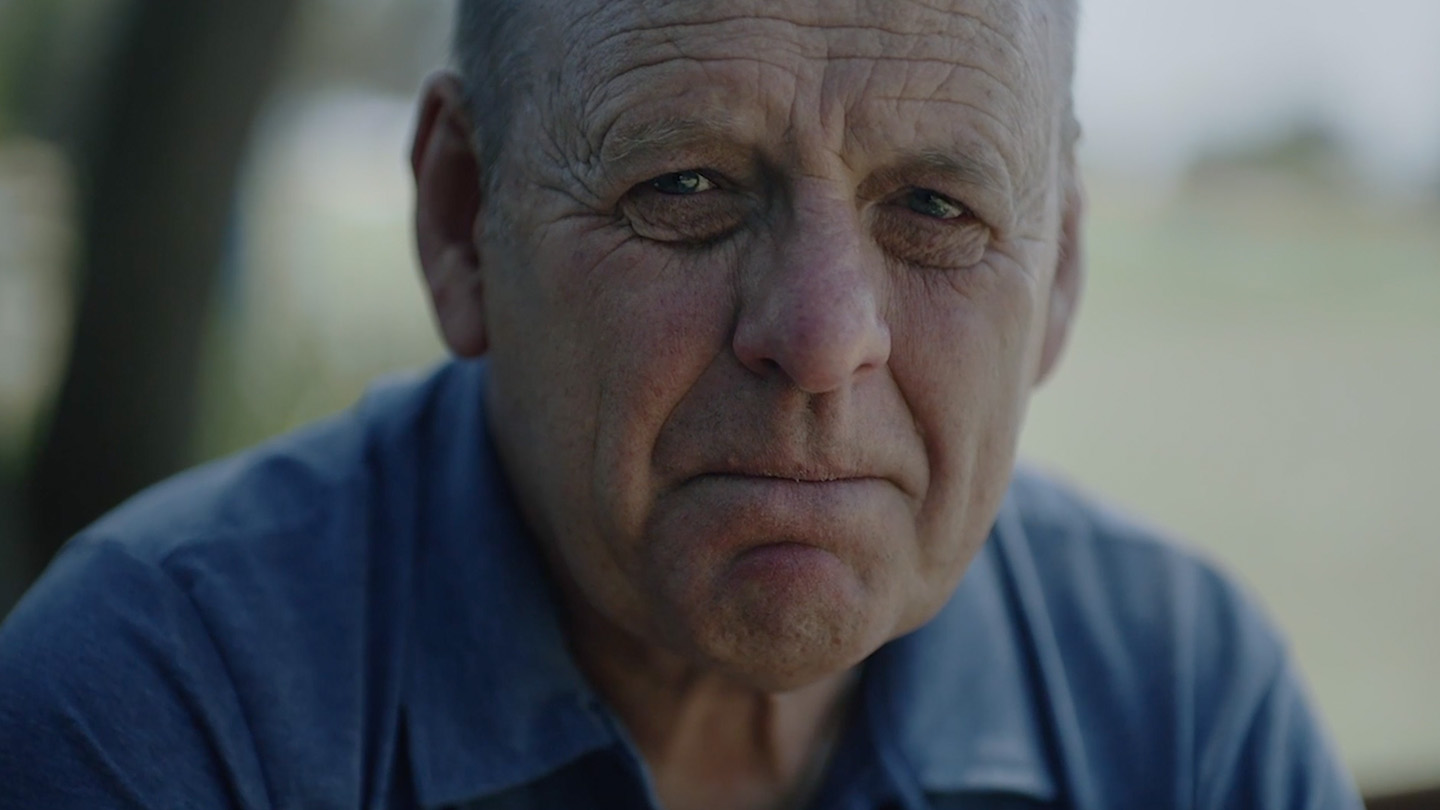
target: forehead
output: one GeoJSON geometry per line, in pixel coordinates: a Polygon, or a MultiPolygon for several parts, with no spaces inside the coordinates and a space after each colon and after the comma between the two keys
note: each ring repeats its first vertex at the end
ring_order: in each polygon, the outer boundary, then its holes
{"type": "Polygon", "coordinates": [[[567,4],[556,33],[559,107],[550,111],[572,129],[593,158],[657,122],[704,123],[763,141],[783,137],[787,143],[852,157],[894,149],[947,148],[950,141],[983,143],[1009,165],[1047,152],[1058,122],[1061,35],[1054,0],[740,0],[722,3],[693,0],[589,0],[593,5],[567,4]]]}

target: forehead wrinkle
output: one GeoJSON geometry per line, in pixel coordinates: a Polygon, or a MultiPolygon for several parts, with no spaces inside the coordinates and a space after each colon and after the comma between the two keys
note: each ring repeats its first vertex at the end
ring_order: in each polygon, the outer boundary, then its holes
{"type": "MultiPolygon", "coordinates": [[[[578,123],[586,163],[632,155],[649,140],[659,149],[686,138],[680,130],[657,141],[666,124],[656,126],[641,138],[622,138],[611,145],[601,138],[624,113],[624,98],[645,85],[649,69],[687,62],[718,68],[737,61],[788,74],[793,82],[816,66],[803,64],[814,57],[825,57],[824,74],[852,62],[931,64],[953,75],[934,79],[935,89],[924,98],[906,98],[907,89],[917,84],[915,74],[905,75],[899,95],[869,96],[864,100],[939,101],[955,104],[984,119],[1023,152],[1033,152],[1039,144],[1023,144],[1018,135],[1040,135],[1028,122],[1029,110],[1046,95],[1032,78],[1039,72],[1023,55],[1038,46],[1047,27],[1036,18],[1045,16],[1025,3],[997,2],[969,8],[948,8],[941,4],[888,0],[851,6],[839,13],[874,18],[874,26],[836,21],[837,16],[817,6],[801,6],[794,20],[764,13],[736,13],[734,3],[723,6],[725,13],[683,19],[688,12],[704,13],[716,6],[669,1],[662,3],[608,2],[585,16],[591,22],[562,53],[573,98],[580,102],[578,123]],[[736,40],[753,45],[743,57],[734,56],[736,40]],[[607,107],[618,108],[608,121],[599,120],[607,107]],[[928,25],[904,25],[917,18],[928,25]],[[967,74],[962,80],[953,77],[962,70],[967,74]],[[938,98],[958,94],[965,99],[938,98]]],[[[724,131],[726,122],[708,121],[703,128],[724,131]]],[[[675,99],[691,89],[676,83],[675,99]]],[[[837,83],[842,95],[855,92],[837,83]]],[[[796,114],[793,101],[782,104],[796,114]]],[[[931,84],[920,76],[919,86],[931,84]]]]}
{"type": "MultiPolygon", "coordinates": [[[[1039,146],[1026,144],[1025,112],[1010,85],[979,65],[938,61],[940,71],[894,73],[891,86],[865,90],[849,100],[847,132],[858,141],[863,150],[882,157],[895,144],[916,164],[925,164],[1011,198],[1015,181],[1026,182],[1030,173],[1024,165],[1039,146]],[[907,125],[909,135],[897,141],[893,136],[896,126],[907,125]]],[[[848,86],[843,75],[834,80],[842,86],[848,86]]]]}
{"type": "MultiPolygon", "coordinates": [[[[957,59],[957,44],[963,43],[961,50],[972,55],[982,47],[997,61],[997,67],[1007,69],[1027,64],[1028,58],[1017,43],[994,28],[982,29],[986,36],[977,36],[975,31],[937,31],[932,26],[913,30],[894,29],[881,25],[813,25],[773,16],[754,15],[658,24],[652,21],[608,32],[598,40],[570,50],[580,63],[567,62],[567,75],[584,75],[583,63],[599,54],[634,54],[661,47],[673,48],[675,53],[701,59],[710,58],[707,49],[720,53],[739,40],[756,52],[776,48],[788,56],[810,59],[858,59],[952,63],[957,59]],[[768,29],[771,24],[783,25],[790,36],[768,29]],[[694,36],[694,29],[716,28],[705,36],[694,36]],[[681,41],[693,46],[688,50],[680,50],[681,41]]],[[[624,63],[623,57],[607,61],[624,63]]],[[[604,73],[624,72],[613,69],[604,73]]]]}
{"type": "MultiPolygon", "coordinates": [[[[981,47],[1005,69],[1028,62],[1013,33],[970,11],[912,2],[903,4],[888,0],[858,14],[870,17],[860,24],[849,20],[838,22],[822,8],[791,7],[793,18],[766,12],[771,7],[753,2],[754,7],[737,13],[733,2],[723,5],[727,13],[697,16],[715,6],[665,0],[661,3],[611,1],[603,15],[589,14],[586,26],[567,25],[564,76],[594,75],[599,79],[625,71],[621,65],[629,56],[659,47],[677,48],[681,40],[688,40],[686,55],[704,59],[706,50],[724,49],[739,38],[754,46],[754,53],[763,47],[790,46],[786,55],[812,57],[849,56],[879,58],[901,54],[914,58],[954,59],[957,41],[971,54],[981,47]],[[915,16],[896,12],[896,5],[907,5],[927,11],[913,28],[898,24],[915,16]],[[701,36],[691,36],[699,29],[714,29],[701,36]],[[767,34],[775,24],[783,27],[781,32],[767,34]],[[946,20],[937,25],[936,16],[946,20]],[[584,63],[602,61],[599,66],[584,63]]],[[[1006,2],[992,7],[1003,10],[1005,20],[1025,21],[1006,2]]]]}
{"type": "MultiPolygon", "coordinates": [[[[744,121],[730,111],[717,107],[682,116],[668,116],[632,125],[616,124],[629,111],[622,111],[613,118],[603,119],[587,136],[592,156],[604,163],[622,162],[641,150],[677,149],[702,142],[725,139],[734,140],[743,129],[744,121]]],[[[968,100],[934,97],[953,82],[952,78],[939,79],[933,94],[885,95],[862,93],[859,98],[868,106],[876,102],[942,104],[961,108],[989,122],[1004,137],[1018,142],[1019,134],[1014,125],[994,110],[968,100]]],[[[1013,96],[1009,88],[982,67],[932,60],[932,64],[953,73],[963,70],[993,81],[1002,95],[1013,96]]],[[[726,60],[704,60],[707,66],[739,61],[789,72],[789,66],[748,57],[737,57],[726,60]]],[[[833,69],[851,62],[867,64],[877,61],[866,57],[831,59],[826,67],[833,69]]],[[[682,61],[700,61],[670,57],[634,69],[640,71],[682,61]]],[[[885,119],[887,113],[852,110],[844,118],[859,117],[862,121],[873,114],[885,119]]],[[[797,128],[793,120],[785,138],[786,143],[793,143],[797,128]]],[[[904,77],[907,87],[915,78],[907,73],[904,77]]],[[[843,124],[839,129],[850,131],[856,127],[843,124]]],[[[640,77],[632,75],[631,80],[644,85],[640,77]]],[[[902,57],[886,61],[906,62],[902,57]]],[[[870,83],[874,76],[872,71],[865,82],[870,83]]]]}
{"type": "MultiPolygon", "coordinates": [[[[1001,95],[1012,98],[1016,95],[1014,90],[993,73],[980,66],[935,60],[936,65],[947,69],[951,75],[942,80],[929,92],[909,93],[868,93],[861,97],[866,103],[883,102],[892,102],[897,105],[904,104],[939,104],[960,107],[970,111],[994,124],[1007,137],[1019,143],[1021,134],[1003,113],[1008,112],[1013,115],[1019,110],[997,111],[998,107],[1005,106],[998,103],[988,107],[960,96],[942,97],[941,92],[952,85],[956,73],[962,71],[981,77],[991,82],[1001,95]]],[[[907,89],[917,78],[908,74],[905,79],[907,89]]],[[[986,92],[987,96],[993,99],[996,95],[986,92]]],[[[897,57],[894,61],[909,61],[897,57]]],[[[867,59],[867,61],[890,61],[884,60],[867,59]]]]}
{"type": "Polygon", "coordinates": [[[604,83],[607,88],[592,92],[586,97],[576,123],[589,162],[621,162],[643,150],[651,151],[722,140],[736,141],[754,139],[752,114],[769,115],[768,97],[761,99],[761,106],[753,109],[746,105],[739,111],[725,105],[724,88],[735,83],[733,75],[724,81],[698,82],[691,78],[681,83],[672,83],[675,93],[640,98],[641,104],[625,104],[629,87],[655,88],[666,86],[667,77],[650,78],[646,73],[678,64],[689,63],[706,70],[729,65],[742,64],[757,71],[773,70],[793,78],[793,67],[748,56],[709,60],[672,56],[636,67],[623,76],[604,83]],[[697,89],[709,95],[692,97],[697,89]]]}
{"type": "MultiPolygon", "coordinates": [[[[761,38],[768,40],[765,48],[751,47],[747,55],[720,54],[708,55],[687,52],[690,39],[665,35],[647,20],[645,25],[631,25],[603,36],[601,42],[614,42],[622,38],[645,40],[638,43],[626,42],[607,48],[583,45],[571,48],[559,72],[568,88],[557,93],[573,102],[571,118],[587,162],[602,158],[600,152],[617,120],[626,112],[624,99],[638,88],[644,101],[664,103],[666,98],[642,92],[658,87],[668,87],[673,101],[695,89],[714,91],[724,85],[720,82],[698,82],[691,78],[687,82],[663,84],[665,78],[651,79],[645,73],[688,63],[704,70],[740,63],[762,70],[773,69],[794,76],[805,55],[790,40],[757,32],[729,37],[751,42],[761,38]],[[619,99],[621,108],[608,113],[604,110],[619,99]],[[783,62],[772,58],[778,55],[787,60],[783,62]]],[[[733,120],[727,121],[723,116],[709,115],[713,120],[704,122],[709,129],[733,129],[733,120]]]]}
{"type": "MultiPolygon", "coordinates": [[[[1012,39],[1013,32],[1007,30],[1008,25],[1026,21],[1025,15],[1012,8],[1013,0],[985,3],[986,12],[1003,20],[999,25],[988,20],[985,13],[913,0],[872,0],[866,12],[851,13],[850,17],[864,15],[867,19],[861,22],[835,21],[835,15],[825,13],[832,4],[812,3],[808,5],[792,4],[787,10],[791,15],[783,16],[770,12],[774,5],[762,2],[745,3],[733,1],[722,5],[726,13],[703,16],[691,13],[698,4],[705,10],[715,8],[716,4],[666,0],[624,3],[611,1],[603,4],[621,14],[626,7],[645,21],[642,25],[629,27],[656,30],[672,30],[739,23],[778,23],[786,26],[825,32],[859,33],[870,35],[879,33],[902,37],[921,35],[952,38],[963,33],[983,33],[1012,51],[1012,57],[1024,59],[1012,39]],[[930,14],[913,27],[902,27],[895,23],[907,19],[902,6],[921,9],[930,14]],[[936,31],[935,16],[952,22],[944,31],[936,31]],[[973,30],[966,32],[956,31],[956,21],[973,30]]],[[[590,48],[604,47],[616,38],[624,36],[624,30],[606,32],[600,38],[589,43],[590,48]]],[[[593,31],[605,29],[589,19],[582,30],[593,31]]]]}

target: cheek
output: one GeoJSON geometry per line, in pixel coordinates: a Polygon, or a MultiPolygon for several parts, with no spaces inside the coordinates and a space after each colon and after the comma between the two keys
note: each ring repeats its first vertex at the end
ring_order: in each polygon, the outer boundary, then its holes
{"type": "Polygon", "coordinates": [[[895,338],[891,365],[929,442],[936,443],[928,449],[942,460],[953,456],[955,442],[971,438],[974,428],[1018,404],[1028,387],[1022,384],[1037,322],[1037,294],[1026,273],[1018,265],[999,259],[954,273],[911,272],[896,297],[892,319],[895,338]]]}
{"type": "Polygon", "coordinates": [[[614,620],[633,629],[646,624],[643,529],[654,490],[649,462],[660,426],[725,344],[732,288],[722,267],[691,259],[682,265],[636,240],[607,234],[603,228],[554,227],[523,262],[515,262],[498,282],[489,301],[504,339],[493,341],[490,357],[492,380],[501,389],[506,433],[515,441],[533,510],[574,585],[614,620]]]}
{"type": "Polygon", "coordinates": [[[590,263],[584,297],[574,301],[574,310],[583,312],[585,323],[576,328],[587,344],[576,348],[584,360],[583,371],[592,381],[594,400],[593,464],[590,481],[606,531],[621,537],[639,537],[656,483],[652,478],[652,455],[662,426],[701,376],[727,348],[734,303],[729,262],[719,251],[681,256],[632,238],[590,263]]]}
{"type": "Polygon", "coordinates": [[[1019,266],[1000,258],[956,274],[913,275],[897,297],[894,349],[891,366],[920,431],[931,470],[930,486],[920,518],[921,544],[919,570],[943,579],[957,577],[982,541],[1008,485],[1019,430],[1028,397],[1027,373],[1036,311],[1036,292],[1019,266]]]}

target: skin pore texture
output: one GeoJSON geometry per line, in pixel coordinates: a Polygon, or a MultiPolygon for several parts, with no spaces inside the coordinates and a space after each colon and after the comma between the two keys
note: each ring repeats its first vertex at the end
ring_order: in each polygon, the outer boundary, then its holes
{"type": "Polygon", "coordinates": [[[489,355],[488,419],[522,511],[560,587],[573,654],[639,745],[666,808],[791,807],[802,805],[845,718],[859,663],[882,644],[923,624],[943,606],[986,537],[1006,489],[1029,393],[1056,363],[1082,284],[1079,184],[1073,173],[1068,98],[1072,21],[1056,0],[683,2],[594,0],[546,7],[533,59],[537,92],[516,104],[499,166],[481,166],[482,143],[457,76],[441,74],[427,87],[414,146],[418,246],[443,336],[458,355],[489,355]]]}

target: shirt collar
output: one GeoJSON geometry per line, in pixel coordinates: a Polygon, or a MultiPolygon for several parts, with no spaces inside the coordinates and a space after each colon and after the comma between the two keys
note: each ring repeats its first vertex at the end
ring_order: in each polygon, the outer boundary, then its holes
{"type": "MultiPolygon", "coordinates": [[[[606,711],[570,657],[559,623],[554,594],[541,560],[517,512],[484,423],[485,363],[460,361],[442,370],[422,425],[422,448],[414,463],[418,513],[407,517],[417,529],[415,598],[406,689],[406,728],[418,800],[426,807],[456,803],[534,781],[595,750],[616,745],[620,739],[606,711]]],[[[1013,793],[1051,802],[1058,791],[1037,701],[1038,679],[1017,612],[1021,610],[998,546],[1020,542],[1021,525],[1008,498],[993,532],[947,605],[924,627],[885,646],[867,662],[864,698],[876,724],[877,745],[891,745],[917,785],[926,794],[980,791],[1013,793]]]]}
{"type": "Polygon", "coordinates": [[[406,727],[417,796],[423,806],[447,805],[533,781],[592,750],[614,744],[616,738],[595,696],[571,658],[560,627],[551,586],[537,552],[518,516],[485,426],[483,396],[486,375],[483,362],[455,363],[441,373],[432,401],[433,411],[424,416],[422,446],[416,465],[418,514],[412,516],[417,532],[415,599],[406,690],[406,727]]]}
{"type": "Polygon", "coordinates": [[[988,541],[972,563],[952,598],[934,619],[916,631],[883,647],[870,661],[867,678],[878,746],[893,745],[911,774],[890,774],[893,780],[913,779],[923,793],[997,792],[1022,795],[1045,803],[1056,800],[1058,783],[1039,694],[1040,679],[1028,643],[1020,607],[1006,563],[1005,547],[1017,542],[1022,529],[1008,498],[988,541]]]}

